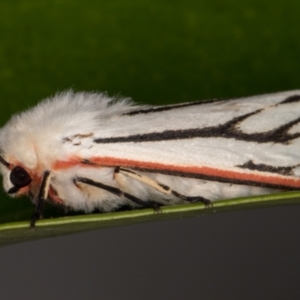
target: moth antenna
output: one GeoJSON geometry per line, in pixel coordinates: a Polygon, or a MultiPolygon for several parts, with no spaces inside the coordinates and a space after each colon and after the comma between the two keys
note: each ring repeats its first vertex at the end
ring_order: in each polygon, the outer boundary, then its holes
{"type": "Polygon", "coordinates": [[[4,159],[1,155],[0,157],[0,163],[2,163],[5,167],[10,168],[10,163],[9,163],[5,160],[4,159]]]}
{"type": "Polygon", "coordinates": [[[38,219],[40,219],[41,215],[43,211],[44,205],[45,202],[48,197],[49,190],[51,178],[51,172],[46,170],[44,173],[42,182],[38,196],[38,200],[36,208],[36,212],[34,214],[31,219],[30,228],[35,228],[35,224],[38,219]]]}
{"type": "Polygon", "coordinates": [[[97,182],[92,180],[88,178],[80,177],[75,178],[73,183],[80,182],[93,186],[100,188],[120,197],[121,196],[123,196],[135,203],[140,205],[146,208],[153,208],[157,211],[159,211],[160,205],[154,202],[150,201],[145,201],[128,193],[125,192],[118,188],[103,184],[104,183],[97,182]]]}

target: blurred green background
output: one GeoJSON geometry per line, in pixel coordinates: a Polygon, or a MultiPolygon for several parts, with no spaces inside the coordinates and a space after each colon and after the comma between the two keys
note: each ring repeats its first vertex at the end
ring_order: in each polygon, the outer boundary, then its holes
{"type": "MultiPolygon", "coordinates": [[[[113,0],[109,1],[89,0],[1,0],[0,5],[0,121],[1,127],[12,114],[36,104],[38,100],[66,89],[97,91],[106,91],[111,95],[117,94],[131,97],[136,101],[144,103],[163,104],[221,97],[233,97],[295,89],[300,87],[299,55],[300,51],[300,30],[299,26],[300,2],[295,0],[276,1],[196,0],[175,1],[171,0],[113,0]]],[[[32,213],[33,208],[28,199],[9,199],[2,193],[0,197],[0,222],[28,219],[32,213]]],[[[50,216],[55,213],[50,208],[45,215],[50,216]]]]}

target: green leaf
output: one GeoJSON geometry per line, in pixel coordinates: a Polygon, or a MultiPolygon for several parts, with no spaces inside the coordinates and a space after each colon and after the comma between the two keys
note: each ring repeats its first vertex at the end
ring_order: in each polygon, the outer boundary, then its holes
{"type": "Polygon", "coordinates": [[[4,224],[0,225],[0,246],[31,240],[35,240],[43,238],[60,236],[73,233],[96,229],[127,225],[153,221],[174,219],[174,218],[197,217],[229,211],[250,209],[264,207],[269,207],[281,205],[285,205],[300,204],[300,192],[288,192],[284,193],[233,199],[219,201],[214,203],[211,207],[206,207],[202,203],[162,207],[160,212],[156,212],[152,209],[145,209],[121,212],[95,214],[45,219],[38,221],[35,229],[29,229],[29,222],[17,222],[4,224]]]}

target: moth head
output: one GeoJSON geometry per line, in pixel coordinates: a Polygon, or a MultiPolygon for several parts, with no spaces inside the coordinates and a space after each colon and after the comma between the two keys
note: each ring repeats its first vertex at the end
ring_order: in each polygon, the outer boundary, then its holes
{"type": "Polygon", "coordinates": [[[0,170],[3,176],[3,184],[5,192],[13,196],[17,196],[19,194],[24,194],[25,190],[27,190],[26,187],[28,187],[32,180],[32,179],[28,171],[22,166],[18,165],[14,165],[8,162],[1,156],[0,157],[0,170]]]}

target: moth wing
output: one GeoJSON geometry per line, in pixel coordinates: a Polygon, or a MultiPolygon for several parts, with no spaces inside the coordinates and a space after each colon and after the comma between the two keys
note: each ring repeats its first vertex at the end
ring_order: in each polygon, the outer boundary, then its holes
{"type": "Polygon", "coordinates": [[[113,167],[119,166],[147,171],[174,175],[245,184],[259,185],[280,188],[300,188],[300,155],[298,150],[300,145],[300,91],[286,92],[231,100],[193,103],[137,109],[105,119],[100,119],[91,134],[83,133],[65,137],[63,143],[67,152],[74,155],[79,163],[113,167]]]}

